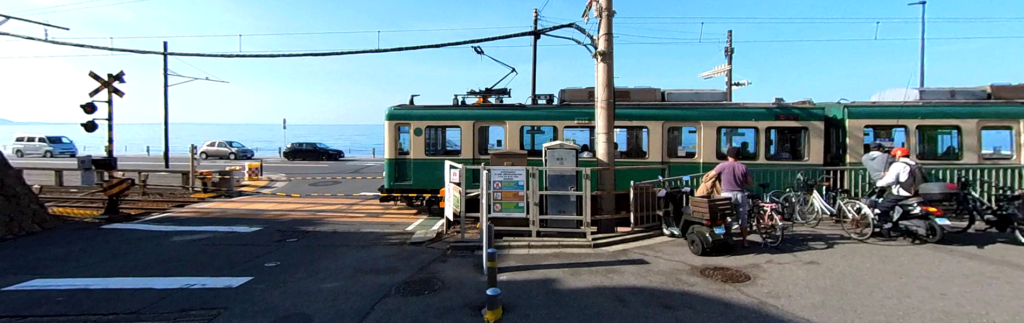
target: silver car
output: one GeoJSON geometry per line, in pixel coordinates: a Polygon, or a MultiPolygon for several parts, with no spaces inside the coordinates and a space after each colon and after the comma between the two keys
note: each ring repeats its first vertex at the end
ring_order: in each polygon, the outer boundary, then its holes
{"type": "Polygon", "coordinates": [[[72,157],[76,157],[78,153],[77,148],[71,140],[64,136],[50,136],[26,134],[16,134],[12,145],[11,152],[14,156],[21,158],[27,156],[40,156],[48,158],[61,156],[72,157]]]}
{"type": "Polygon", "coordinates": [[[201,159],[216,158],[239,159],[252,159],[254,156],[254,151],[246,147],[242,144],[236,141],[207,141],[199,150],[199,156],[201,159]]]}

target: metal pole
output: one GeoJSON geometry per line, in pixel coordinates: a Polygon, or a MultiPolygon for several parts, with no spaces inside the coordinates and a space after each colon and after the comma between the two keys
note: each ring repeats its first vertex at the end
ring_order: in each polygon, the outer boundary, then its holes
{"type": "MultiPolygon", "coordinates": [[[[614,191],[615,191],[614,128],[615,113],[614,90],[612,19],[614,12],[612,8],[613,0],[600,0],[599,15],[600,19],[596,57],[595,117],[596,125],[596,155],[599,169],[600,215],[606,215],[613,214],[615,210],[614,191]]],[[[602,220],[599,224],[599,233],[615,229],[607,227],[608,220],[602,220]]]]}
{"type": "Polygon", "coordinates": [[[925,88],[925,13],[926,1],[921,1],[920,3],[922,8],[921,25],[920,65],[920,73],[919,88],[925,88]]]}
{"type": "Polygon", "coordinates": [[[726,73],[726,88],[727,102],[732,102],[732,94],[733,72],[732,66],[733,62],[733,55],[732,30],[729,30],[727,34],[727,46],[725,49],[725,57],[726,55],[728,69],[726,73]]]}
{"type": "MultiPolygon", "coordinates": [[[[532,59],[531,101],[531,105],[537,105],[538,101],[536,96],[537,64],[537,51],[538,41],[541,35],[537,34],[534,34],[533,40],[532,59]]],[[[539,14],[538,9],[534,8],[533,11],[533,28],[534,32],[536,32],[538,28],[538,24],[539,14]]]]}
{"type": "MultiPolygon", "coordinates": [[[[107,152],[107,157],[113,158],[114,146],[114,133],[113,126],[114,122],[113,99],[112,101],[113,94],[113,90],[107,89],[108,97],[108,101],[107,99],[108,109],[108,137],[107,141],[108,145],[107,152]]],[[[108,76],[108,80],[111,84],[114,82],[114,78],[108,76]]]]}
{"type": "Polygon", "coordinates": [[[164,120],[163,142],[164,146],[163,157],[164,165],[165,169],[169,169],[169,98],[168,100],[169,92],[168,59],[168,45],[167,41],[163,41],[163,66],[164,70],[163,74],[164,80],[164,120]]]}

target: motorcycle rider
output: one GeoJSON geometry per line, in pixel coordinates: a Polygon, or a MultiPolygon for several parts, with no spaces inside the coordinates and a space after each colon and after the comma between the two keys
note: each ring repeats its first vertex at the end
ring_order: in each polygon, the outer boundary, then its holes
{"type": "Polygon", "coordinates": [[[899,147],[892,150],[891,154],[896,160],[881,179],[875,183],[882,193],[885,187],[892,187],[885,195],[884,199],[877,205],[876,210],[880,219],[884,224],[882,229],[890,229],[895,223],[895,219],[890,218],[893,210],[899,203],[912,197],[916,194],[916,189],[910,186],[914,185],[912,177],[912,165],[918,164],[910,158],[908,149],[904,147],[899,147]]]}

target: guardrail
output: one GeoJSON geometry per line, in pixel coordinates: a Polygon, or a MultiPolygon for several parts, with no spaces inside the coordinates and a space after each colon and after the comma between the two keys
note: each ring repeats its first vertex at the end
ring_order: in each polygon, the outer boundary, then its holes
{"type": "MultiPolygon", "coordinates": [[[[181,187],[186,188],[190,185],[190,170],[154,170],[132,169],[120,169],[116,171],[127,174],[135,173],[136,178],[144,178],[143,174],[154,175],[171,175],[180,176],[181,180],[181,187]]],[[[25,171],[48,172],[52,172],[53,176],[54,186],[62,187],[65,186],[65,172],[76,173],[83,172],[84,170],[72,168],[35,167],[34,167],[15,167],[24,173],[25,171]]],[[[101,182],[108,172],[101,170],[86,170],[84,171],[95,171],[97,182],[101,182]]]]}

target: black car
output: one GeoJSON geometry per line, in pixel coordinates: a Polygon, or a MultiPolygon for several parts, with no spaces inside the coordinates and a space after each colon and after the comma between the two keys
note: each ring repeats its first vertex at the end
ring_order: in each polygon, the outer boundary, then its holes
{"type": "Polygon", "coordinates": [[[305,142],[298,142],[296,143],[290,143],[283,152],[283,157],[289,161],[296,160],[339,160],[345,157],[344,152],[340,150],[331,148],[323,143],[305,142]]]}

